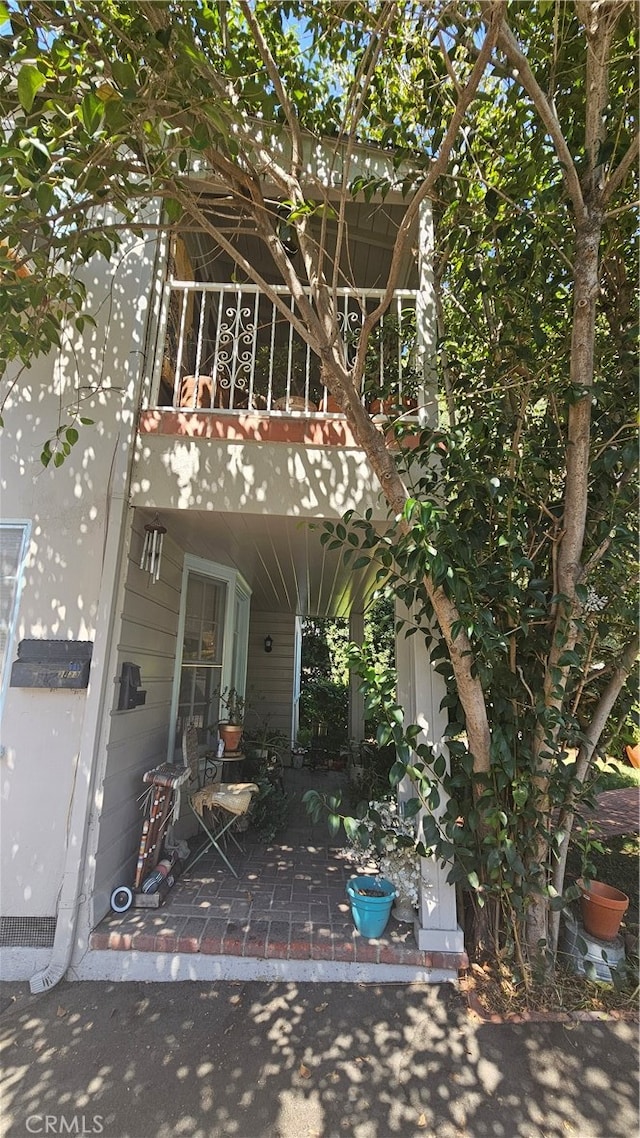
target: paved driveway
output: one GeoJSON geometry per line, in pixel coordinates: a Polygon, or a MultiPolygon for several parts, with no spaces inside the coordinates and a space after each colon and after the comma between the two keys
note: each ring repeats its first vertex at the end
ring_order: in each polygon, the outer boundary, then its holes
{"type": "Polygon", "coordinates": [[[1,1134],[10,1138],[32,1134],[102,1134],[106,1138],[382,1138],[627,1138],[638,1133],[637,1084],[637,1025],[617,1022],[504,1024],[481,1024],[470,1020],[458,992],[450,986],[192,983],[64,983],[41,996],[30,996],[26,984],[4,985],[0,1033],[4,1062],[1,1134]]]}

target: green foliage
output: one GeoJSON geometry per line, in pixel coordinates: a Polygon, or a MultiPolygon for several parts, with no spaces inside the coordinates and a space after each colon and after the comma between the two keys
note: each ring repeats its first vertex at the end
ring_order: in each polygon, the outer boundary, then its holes
{"type": "Polygon", "coordinates": [[[305,681],[328,680],[337,685],[347,686],[348,682],[348,643],[349,639],[348,621],[344,619],[326,620],[306,618],[303,624],[301,667],[302,676],[305,681]]]}
{"type": "MultiPolygon", "coordinates": [[[[76,444],[79,438],[79,432],[76,425],[62,423],[57,429],[53,437],[46,441],[41,452],[41,463],[45,468],[52,462],[56,468],[62,465],[71,452],[71,448],[76,444]]],[[[72,423],[84,426],[93,425],[93,420],[77,415],[72,423]]]]}
{"type": "Polygon", "coordinates": [[[336,683],[329,679],[305,680],[301,689],[300,702],[300,726],[310,730],[314,736],[319,735],[326,739],[327,746],[340,746],[348,736],[348,688],[343,684],[336,683]]]}
{"type": "Polygon", "coordinates": [[[245,698],[234,687],[226,688],[220,693],[219,699],[222,717],[221,721],[238,726],[243,724],[247,705],[245,698]]]}
{"type": "Polygon", "coordinates": [[[251,762],[247,761],[248,778],[258,786],[258,792],[253,796],[249,820],[250,833],[265,845],[271,843],[287,826],[290,804],[288,797],[278,782],[273,780],[265,762],[251,762]]]}
{"type": "MultiPolygon", "coordinates": [[[[350,668],[360,672],[360,650],[376,671],[384,671],[391,687],[395,688],[393,614],[393,597],[381,595],[374,600],[365,613],[363,646],[350,646],[347,620],[323,620],[308,618],[304,621],[301,666],[302,683],[300,705],[300,723],[302,728],[315,734],[321,724],[323,734],[327,725],[331,726],[331,744],[342,744],[348,737],[348,686],[350,668]]],[[[375,738],[378,722],[371,707],[367,706],[365,712],[365,735],[367,739],[375,738]]]]}
{"type": "Polygon", "coordinates": [[[592,793],[596,795],[607,791],[640,787],[640,770],[631,766],[625,761],[620,761],[608,755],[595,761],[592,774],[593,778],[592,793]]]}
{"type": "MultiPolygon", "coordinates": [[[[630,578],[635,551],[631,539],[632,497],[612,479],[608,515],[620,536],[599,564],[597,595],[586,590],[574,648],[560,656],[559,667],[568,669],[565,700],[553,710],[544,707],[545,663],[556,596],[553,587],[554,532],[548,521],[559,513],[564,484],[552,474],[561,464],[562,437],[550,421],[541,435],[542,406],[550,404],[546,375],[537,395],[530,380],[532,411],[531,433],[521,433],[519,468],[516,474],[506,445],[515,424],[508,419],[509,400],[498,382],[476,403],[473,390],[458,395],[459,424],[448,431],[423,430],[410,453],[413,496],[406,501],[405,516],[380,535],[371,522],[348,516],[342,526],[358,538],[358,547],[379,561],[388,584],[413,611],[414,620],[400,629],[400,635],[424,637],[447,685],[448,741],[452,769],[448,773],[445,759],[418,741],[418,726],[405,728],[402,709],[396,703],[393,670],[376,668],[364,653],[352,650],[351,663],[362,675],[367,695],[367,711],[379,720],[377,742],[395,748],[397,760],[389,775],[393,783],[409,773],[416,789],[415,807],[426,806],[425,844],[451,865],[450,878],[473,890],[479,903],[512,918],[501,930],[502,949],[513,954],[531,900],[544,892],[552,909],[568,903],[572,890],[556,897],[546,879],[537,854],[539,837],[545,833],[552,865],[563,837],[562,828],[548,829],[548,809],[536,793],[536,781],[544,769],[551,808],[561,810],[573,794],[587,806],[592,802],[590,786],[576,784],[576,751],[587,736],[592,710],[618,662],[622,645],[633,624],[634,598],[623,578],[630,578]],[[462,631],[468,638],[485,694],[492,737],[490,779],[483,784],[476,777],[466,735],[466,721],[445,641],[435,630],[433,606],[423,583],[428,574],[455,603],[460,620],[451,630],[454,641],[462,631]],[[548,736],[547,750],[536,751],[535,740],[540,727],[548,736]],[[447,802],[437,824],[431,813],[447,802]]],[[[618,387],[618,429],[622,434],[631,403],[631,390],[618,387]]],[[[593,538],[585,553],[597,547],[600,498],[598,493],[593,538]]],[[[338,528],[327,522],[324,538],[335,541],[338,528]]]]}
{"type": "Polygon", "coordinates": [[[271,718],[268,714],[256,724],[252,724],[249,729],[245,728],[243,735],[243,746],[245,750],[250,749],[279,751],[288,746],[289,740],[283,731],[273,727],[271,718]]]}
{"type": "Polygon", "coordinates": [[[382,799],[389,794],[391,785],[389,776],[396,760],[395,749],[390,745],[380,747],[374,742],[366,740],[353,749],[349,791],[349,802],[357,807],[359,803],[382,799]],[[358,770],[357,778],[353,773],[354,765],[358,770]]]}
{"type": "MultiPolygon", "coordinates": [[[[554,870],[566,837],[564,822],[590,802],[592,779],[584,777],[594,742],[605,745],[627,721],[635,684],[630,678],[604,728],[598,714],[633,644],[637,610],[634,425],[636,398],[637,261],[634,256],[636,179],[620,180],[620,205],[610,215],[590,217],[592,237],[600,246],[600,306],[593,330],[594,376],[584,362],[591,347],[576,350],[576,284],[583,270],[574,206],[566,190],[566,173],[538,110],[497,56],[440,184],[436,228],[439,344],[444,382],[442,425],[409,437],[410,425],[397,426],[395,438],[412,444],[397,460],[409,494],[383,534],[368,520],[349,516],[323,534],[328,549],[343,545],[358,566],[373,557],[379,576],[412,612],[400,634],[424,638],[445,684],[450,764],[419,741],[418,726],[406,728],[389,682],[361,662],[370,701],[382,718],[377,741],[394,744],[398,756],[391,779],[411,775],[419,804],[427,807],[425,839],[490,913],[491,930],[505,952],[522,953],[527,915],[533,907],[557,910],[569,897],[556,889],[554,870]],[[570,470],[579,415],[591,440],[588,477],[570,470]],[[585,525],[571,565],[559,571],[567,527],[584,507],[585,525]],[[473,750],[481,740],[467,713],[472,706],[486,713],[491,741],[487,766],[473,750]],[[460,690],[467,659],[471,666],[465,693],[460,690]],[[446,802],[437,822],[430,813],[446,802]],[[467,688],[475,682],[474,704],[467,688]],[[448,626],[442,611],[454,613],[448,626]]],[[[599,121],[586,80],[586,36],[574,6],[519,6],[513,13],[514,30],[539,81],[549,96],[590,212],[593,169],[598,163],[610,173],[630,150],[634,133],[629,92],[637,90],[637,70],[625,43],[634,23],[630,6],[613,20],[605,135],[596,154],[585,153],[585,130],[598,136],[599,121]]],[[[424,97],[425,120],[418,112],[422,91],[417,83],[404,94],[415,110],[410,121],[430,123],[431,97],[424,97]]]]}

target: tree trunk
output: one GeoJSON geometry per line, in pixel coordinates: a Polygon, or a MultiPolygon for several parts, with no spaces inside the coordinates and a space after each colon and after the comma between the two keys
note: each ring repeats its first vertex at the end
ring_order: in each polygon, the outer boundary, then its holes
{"type": "MultiPolygon", "coordinates": [[[[574,648],[578,637],[577,617],[579,608],[575,589],[581,574],[589,488],[591,408],[593,382],[596,309],[599,286],[599,251],[603,221],[597,208],[577,230],[574,260],[574,295],[570,374],[574,395],[568,410],[563,535],[558,548],[558,601],[546,669],[544,686],[545,708],[562,713],[570,666],[560,666],[563,653],[574,648]]],[[[538,773],[535,778],[538,811],[546,818],[547,833],[539,835],[531,865],[540,867],[541,892],[533,896],[527,915],[526,932],[527,950],[530,961],[538,958],[542,946],[551,946],[547,884],[550,867],[550,851],[548,837],[551,827],[551,805],[548,793],[549,777],[557,746],[558,726],[549,733],[540,727],[536,747],[538,773]]]]}

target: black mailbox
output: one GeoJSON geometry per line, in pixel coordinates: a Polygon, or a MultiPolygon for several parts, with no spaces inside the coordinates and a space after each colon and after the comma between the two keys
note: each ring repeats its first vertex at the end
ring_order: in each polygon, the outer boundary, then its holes
{"type": "Polygon", "coordinates": [[[10,686],[49,689],[85,689],[88,684],[93,642],[62,640],[22,640],[18,647],[18,657],[12,666],[10,686]]]}
{"type": "Polygon", "coordinates": [[[146,700],[146,690],[140,690],[141,680],[140,667],[132,662],[123,662],[120,677],[120,691],[118,705],[118,710],[124,710],[131,709],[144,704],[146,700]]]}

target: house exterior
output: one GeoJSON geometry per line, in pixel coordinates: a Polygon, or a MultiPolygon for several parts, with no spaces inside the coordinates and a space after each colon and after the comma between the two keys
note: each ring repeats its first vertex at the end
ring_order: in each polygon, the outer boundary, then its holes
{"type": "MultiPolygon", "coordinates": [[[[68,329],[59,351],[22,374],[9,400],[0,456],[2,515],[0,537],[4,580],[1,707],[1,960],[4,978],[31,979],[36,990],[51,986],[63,976],[93,976],[89,935],[108,910],[112,888],[133,876],[139,840],[142,773],[178,753],[184,723],[196,723],[203,749],[218,715],[218,694],[227,687],[251,692],[255,708],[293,740],[296,730],[302,617],[348,616],[357,638],[375,573],[370,567],[353,573],[320,542],[320,522],[367,510],[383,525],[387,514],[378,483],[344,418],[334,411],[314,361],[269,297],[239,274],[203,233],[179,232],[171,242],[157,229],[161,207],[149,206],[144,237],[129,236],[111,264],[97,258],[86,267],[86,280],[95,329],[68,329]],[[57,430],[71,400],[89,420],[59,468],[40,466],[41,442],[57,430]],[[164,531],[161,557],[144,564],[145,535],[164,531]]],[[[420,396],[407,414],[431,415],[429,360],[434,339],[429,208],[423,206],[410,255],[387,321],[397,396],[415,363],[401,356],[403,320],[414,332],[420,364],[420,396]]],[[[403,200],[390,194],[383,203],[355,201],[349,205],[349,258],[355,285],[340,290],[345,333],[357,338],[358,321],[383,284],[403,200]]],[[[442,690],[418,636],[397,641],[398,690],[409,721],[422,723],[426,741],[442,746],[442,690]]],[[[420,947],[451,955],[453,975],[463,949],[453,890],[437,862],[425,860],[416,938],[420,947]]],[[[380,372],[362,398],[384,397],[387,362],[380,348],[380,372]]],[[[354,739],[362,732],[363,712],[353,685],[349,726],[354,739]]],[[[358,158],[368,172],[385,166],[386,158],[363,148],[358,158]]]]}

